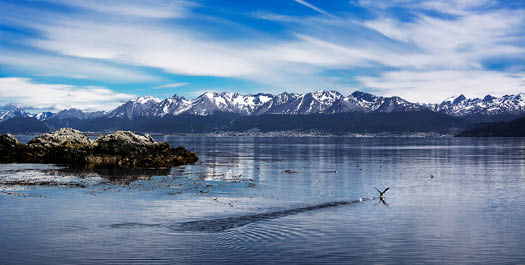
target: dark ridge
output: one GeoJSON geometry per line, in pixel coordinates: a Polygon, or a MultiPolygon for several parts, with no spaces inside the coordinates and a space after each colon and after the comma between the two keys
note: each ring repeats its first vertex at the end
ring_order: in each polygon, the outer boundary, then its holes
{"type": "Polygon", "coordinates": [[[512,121],[521,117],[523,117],[523,115],[513,114],[499,114],[493,115],[479,114],[476,114],[472,115],[467,115],[462,118],[472,122],[472,124],[471,128],[478,127],[482,124],[488,125],[486,124],[490,123],[503,122],[508,122],[512,121]]]}
{"type": "Polygon", "coordinates": [[[525,137],[525,117],[522,117],[509,122],[488,123],[482,124],[478,127],[464,131],[455,136],[458,137],[525,137]]]}
{"type": "Polygon", "coordinates": [[[233,121],[230,128],[235,131],[244,131],[257,128],[262,131],[297,130],[320,130],[332,133],[344,133],[348,132],[357,133],[402,132],[436,132],[449,133],[460,130],[468,126],[470,122],[463,119],[444,114],[436,113],[429,110],[422,111],[379,113],[364,113],[358,112],[330,114],[292,115],[269,114],[254,116],[239,117],[233,121]]]}
{"type": "Polygon", "coordinates": [[[241,132],[255,129],[262,132],[281,131],[316,130],[322,132],[339,134],[350,133],[376,133],[391,132],[395,133],[420,132],[457,133],[468,128],[473,123],[468,120],[426,110],[414,111],[374,112],[370,113],[357,112],[326,114],[308,114],[304,115],[270,114],[244,116],[237,114],[217,111],[213,114],[204,116],[189,114],[183,114],[175,116],[155,117],[145,117],[133,119],[100,117],[92,119],[53,119],[43,122],[30,118],[19,118],[0,123],[0,132],[15,133],[47,132],[51,129],[72,128],[87,132],[112,132],[118,130],[127,130],[137,132],[172,133],[205,133],[225,131],[232,131],[241,132]]]}
{"type": "Polygon", "coordinates": [[[107,118],[103,117],[92,119],[77,126],[76,129],[84,131],[104,131],[127,130],[138,132],[176,133],[195,133],[219,131],[227,131],[233,119],[241,116],[240,114],[236,114],[217,111],[213,114],[204,116],[189,114],[183,114],[175,116],[157,117],[150,117],[134,119],[107,118]]]}
{"type": "Polygon", "coordinates": [[[50,128],[43,122],[33,118],[21,117],[16,117],[0,122],[0,133],[22,134],[41,133],[49,132],[50,128]]]}

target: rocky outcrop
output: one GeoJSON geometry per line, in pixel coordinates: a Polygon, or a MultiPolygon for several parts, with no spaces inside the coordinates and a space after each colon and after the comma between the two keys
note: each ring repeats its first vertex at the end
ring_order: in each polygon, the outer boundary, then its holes
{"type": "Polygon", "coordinates": [[[28,142],[26,146],[27,152],[27,158],[30,162],[39,163],[52,163],[65,164],[82,165],[85,159],[91,152],[93,148],[93,143],[87,136],[80,131],[68,128],[64,128],[53,132],[40,135],[28,142]]]}
{"type": "Polygon", "coordinates": [[[149,135],[138,135],[128,131],[117,131],[115,133],[103,136],[95,140],[93,147],[93,156],[88,157],[90,164],[105,166],[115,164],[120,167],[130,167],[153,168],[164,167],[167,165],[176,165],[191,164],[195,163],[198,159],[194,153],[187,150],[183,147],[172,148],[167,142],[157,142],[149,135]]]}
{"type": "Polygon", "coordinates": [[[25,150],[25,145],[9,134],[0,135],[0,161],[6,163],[12,163],[23,158],[21,157],[25,150]]]}
{"type": "Polygon", "coordinates": [[[62,164],[79,167],[100,168],[165,168],[173,166],[195,163],[198,159],[196,155],[182,147],[173,148],[166,142],[156,142],[150,135],[140,135],[127,131],[118,131],[112,134],[103,136],[93,141],[80,131],[66,128],[38,136],[24,145],[10,135],[0,135],[0,146],[2,150],[0,157],[0,162],[5,163],[17,162],[22,163],[43,163],[62,164]]]}

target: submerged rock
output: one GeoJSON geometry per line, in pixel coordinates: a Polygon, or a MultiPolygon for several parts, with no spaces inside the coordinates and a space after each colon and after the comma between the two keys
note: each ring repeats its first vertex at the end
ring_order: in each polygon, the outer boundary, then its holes
{"type": "Polygon", "coordinates": [[[24,145],[10,135],[0,135],[0,146],[2,150],[0,157],[0,162],[5,163],[19,162],[24,163],[48,163],[95,168],[110,168],[114,167],[131,168],[161,168],[194,163],[199,159],[196,155],[182,147],[173,148],[167,142],[157,142],[149,135],[140,135],[127,131],[118,131],[112,134],[106,135],[92,141],[84,134],[77,130],[67,128],[38,136],[24,145]]]}

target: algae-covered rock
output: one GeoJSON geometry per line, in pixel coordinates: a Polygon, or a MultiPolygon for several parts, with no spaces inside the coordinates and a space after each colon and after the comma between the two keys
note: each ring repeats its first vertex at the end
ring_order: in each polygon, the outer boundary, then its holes
{"type": "Polygon", "coordinates": [[[87,136],[83,133],[77,130],[69,128],[65,128],[52,132],[43,134],[36,137],[26,144],[34,148],[39,148],[48,149],[62,146],[66,145],[79,146],[90,146],[92,143],[87,136]]]}
{"type": "Polygon", "coordinates": [[[85,163],[85,157],[91,152],[93,145],[92,141],[83,132],[69,128],[64,128],[59,130],[41,135],[36,137],[27,143],[27,158],[29,162],[38,163],[53,163],[62,164],[81,165],[85,163]]]}
{"type": "Polygon", "coordinates": [[[168,167],[172,166],[195,163],[198,159],[196,155],[182,147],[173,148],[167,142],[157,142],[149,135],[140,135],[127,131],[117,131],[115,133],[103,136],[94,141],[94,145],[93,156],[91,157],[90,164],[97,166],[137,167],[150,168],[168,167]]]}
{"type": "Polygon", "coordinates": [[[24,163],[43,163],[64,164],[73,166],[90,167],[154,168],[168,167],[195,163],[198,159],[196,155],[182,147],[173,148],[166,142],[156,142],[150,135],[141,135],[126,131],[118,131],[112,134],[105,135],[93,141],[80,131],[72,129],[60,129],[60,130],[38,136],[33,139],[25,146],[10,135],[0,135],[0,145],[3,153],[0,157],[0,162],[5,163],[17,162],[24,163]]]}

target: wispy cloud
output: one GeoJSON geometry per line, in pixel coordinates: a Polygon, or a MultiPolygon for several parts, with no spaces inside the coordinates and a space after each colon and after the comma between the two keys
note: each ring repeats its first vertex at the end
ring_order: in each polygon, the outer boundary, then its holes
{"type": "Polygon", "coordinates": [[[294,0],[294,1],[311,9],[321,14],[326,15],[332,17],[334,16],[330,13],[322,9],[307,2],[303,0],[294,0]]]}
{"type": "Polygon", "coordinates": [[[195,5],[194,3],[182,0],[175,1],[159,0],[114,0],[110,1],[100,0],[92,0],[88,1],[78,0],[50,0],[51,2],[55,2],[79,8],[102,13],[107,13],[113,15],[131,16],[135,17],[154,18],[176,18],[185,16],[187,11],[187,7],[195,5]]]}
{"type": "Polygon", "coordinates": [[[498,2],[494,0],[458,0],[454,1],[448,0],[428,0],[424,1],[414,0],[360,0],[353,2],[358,5],[369,8],[381,9],[396,8],[404,8],[415,9],[430,10],[442,13],[457,14],[465,14],[472,10],[494,6],[498,2]]]}
{"type": "Polygon", "coordinates": [[[159,81],[158,77],[134,70],[128,68],[131,67],[116,66],[103,62],[99,62],[75,57],[56,55],[47,55],[31,52],[22,52],[16,51],[0,50],[0,62],[7,68],[27,74],[32,74],[40,76],[65,77],[69,78],[95,80],[100,80],[110,82],[144,82],[159,81]]]}
{"type": "MultiPolygon", "coordinates": [[[[32,41],[34,46],[70,56],[108,60],[124,64],[159,68],[174,74],[246,78],[293,90],[309,90],[314,84],[317,88],[345,86],[317,74],[328,69],[342,69],[356,67],[392,67],[406,70],[406,74],[424,71],[448,71],[483,70],[482,61],[492,58],[504,56],[521,56],[525,49],[513,43],[517,37],[524,20],[520,12],[504,10],[485,13],[474,13],[453,19],[437,18],[420,14],[416,20],[406,21],[385,17],[360,23],[366,28],[391,39],[371,42],[366,35],[354,37],[350,43],[332,33],[346,29],[348,23],[342,18],[329,18],[325,20],[306,20],[299,22],[303,27],[293,34],[294,38],[287,40],[269,39],[263,43],[254,43],[250,40],[230,41],[210,39],[190,31],[159,25],[141,25],[117,23],[109,21],[87,21],[77,20],[73,22],[59,21],[53,24],[37,26],[46,38],[32,41]],[[332,30],[314,32],[309,30],[317,27],[332,30]]],[[[371,86],[373,82],[361,82],[363,86],[387,92],[384,86],[371,86]]],[[[434,87],[430,78],[427,82],[419,82],[423,92],[426,87],[434,87]]],[[[435,96],[420,93],[422,101],[435,100],[435,96]]],[[[367,80],[363,74],[359,74],[354,77],[359,81],[367,80]]],[[[391,82],[391,88],[395,89],[398,84],[391,82]]]]}
{"type": "Polygon", "coordinates": [[[368,77],[362,76],[357,78],[366,86],[377,89],[386,95],[396,95],[416,102],[422,99],[432,102],[438,102],[452,95],[462,93],[469,97],[482,97],[488,94],[496,96],[501,96],[506,94],[519,93],[525,91],[525,73],[509,74],[495,71],[469,70],[441,70],[439,71],[393,71],[387,72],[375,77],[368,77]]]}
{"type": "Polygon", "coordinates": [[[172,84],[167,84],[153,87],[153,89],[157,89],[170,88],[175,88],[185,86],[189,84],[190,83],[170,83],[172,84]]]}
{"type": "MultiPolygon", "coordinates": [[[[9,8],[0,19],[0,23],[17,26],[36,33],[15,43],[29,48],[33,53],[22,52],[5,47],[0,52],[0,64],[7,69],[16,68],[31,74],[70,77],[109,82],[142,82],[178,79],[159,78],[148,73],[155,72],[161,75],[187,75],[192,79],[209,78],[249,81],[270,88],[264,92],[279,91],[302,92],[320,89],[338,89],[348,92],[355,89],[374,89],[377,93],[408,95],[418,95],[418,101],[438,101],[452,90],[475,95],[490,92],[485,84],[493,84],[495,93],[522,89],[523,68],[515,65],[491,67],[486,64],[491,61],[503,62],[524,59],[525,10],[518,8],[512,9],[498,6],[497,2],[486,0],[444,1],[387,0],[351,2],[372,11],[364,18],[343,10],[337,10],[337,16],[333,15],[328,5],[322,9],[304,0],[287,1],[288,6],[305,7],[318,12],[308,17],[290,12],[284,15],[265,8],[251,10],[240,20],[231,16],[220,17],[220,11],[209,14],[199,14],[199,10],[192,2],[156,1],[107,1],[53,0],[75,11],[73,15],[65,12],[44,11],[0,3],[0,7],[9,8]],[[220,21],[224,24],[209,26],[210,22],[220,21]],[[450,80],[439,82],[439,74],[450,80]],[[436,84],[446,86],[435,92],[436,84]],[[391,7],[404,10],[397,14],[391,7]],[[250,23],[254,18],[267,20],[250,23]],[[489,79],[481,78],[484,72],[489,79]],[[257,27],[261,24],[271,26],[257,27]],[[149,72],[142,69],[154,69],[149,72]]],[[[207,87],[220,87],[202,82],[192,82],[192,90],[201,90],[207,87]]],[[[181,87],[183,83],[174,83],[151,88],[181,87]]],[[[198,2],[204,5],[212,2],[198,2]]]]}
{"type": "Polygon", "coordinates": [[[54,109],[77,108],[89,111],[98,110],[109,110],[118,106],[121,102],[135,97],[135,95],[124,93],[118,93],[106,88],[90,86],[76,86],[61,84],[48,84],[38,83],[26,78],[9,77],[11,78],[0,78],[0,104],[16,103],[43,109],[54,109]]]}

